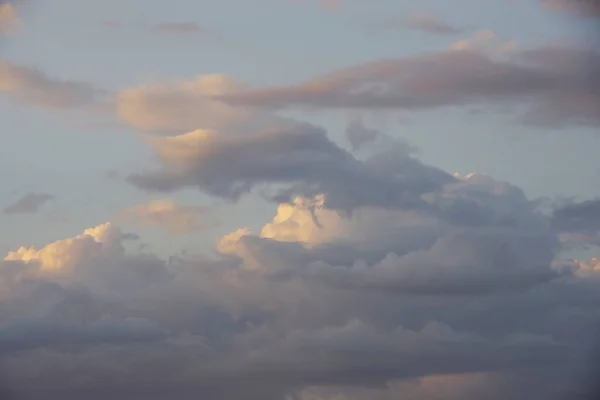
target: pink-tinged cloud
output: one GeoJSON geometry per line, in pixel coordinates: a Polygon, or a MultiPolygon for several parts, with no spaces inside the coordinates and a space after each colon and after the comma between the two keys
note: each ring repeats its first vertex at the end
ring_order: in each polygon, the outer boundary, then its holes
{"type": "Polygon", "coordinates": [[[482,48],[481,40],[462,43],[449,51],[418,55],[410,58],[375,61],[346,68],[298,84],[230,94],[214,97],[232,105],[260,107],[271,109],[294,108],[380,110],[425,110],[446,107],[477,105],[494,106],[508,104],[519,104],[525,108],[525,113],[518,118],[527,123],[548,126],[585,125],[600,126],[600,113],[592,111],[600,110],[600,87],[597,83],[597,74],[600,69],[600,54],[593,50],[569,46],[548,46],[518,51],[510,42],[490,47],[487,36],[482,48]],[[511,57],[497,57],[507,52],[511,57]]]}
{"type": "Polygon", "coordinates": [[[600,16],[600,1],[596,0],[541,0],[542,6],[548,11],[565,13],[574,16],[591,18],[600,16]]]}
{"type": "Polygon", "coordinates": [[[0,36],[4,35],[8,35],[14,32],[19,27],[20,21],[17,10],[13,4],[9,3],[0,4],[0,36]]]}

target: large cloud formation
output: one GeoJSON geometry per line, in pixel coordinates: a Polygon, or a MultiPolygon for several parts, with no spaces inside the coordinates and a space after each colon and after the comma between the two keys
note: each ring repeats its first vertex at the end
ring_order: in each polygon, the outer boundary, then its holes
{"type": "MultiPolygon", "coordinates": [[[[6,255],[0,266],[0,367],[16,394],[59,398],[110,398],[267,400],[382,399],[400,398],[435,399],[448,392],[461,399],[565,399],[586,383],[579,370],[594,339],[600,293],[597,261],[561,261],[560,225],[552,222],[560,217],[546,215],[516,187],[484,175],[451,176],[411,190],[424,205],[357,202],[351,214],[326,207],[329,194],[299,197],[279,204],[276,216],[256,234],[244,228],[218,239],[214,256],[199,255],[173,256],[166,261],[150,253],[128,251],[125,242],[136,238],[107,223],[40,248],[24,247],[6,255]]],[[[239,142],[211,142],[204,158],[216,153],[230,162],[245,154],[255,157],[265,145],[284,150],[288,139],[318,166],[320,158],[308,150],[324,147],[342,170],[371,171],[367,164],[351,158],[316,131],[306,136],[272,137],[256,146],[254,136],[239,142]]],[[[181,137],[157,138],[166,159],[180,160],[175,171],[186,170],[190,158],[197,159],[199,145],[181,146],[181,137]]],[[[246,171],[253,164],[240,161],[240,169],[226,170],[226,176],[248,178],[259,172],[268,178],[277,160],[267,159],[254,170],[246,171]]],[[[398,163],[379,163],[378,174],[395,176],[398,163]]],[[[422,177],[422,166],[405,170],[412,180],[422,177]]],[[[216,175],[225,164],[203,166],[216,175]]],[[[334,183],[308,175],[326,188],[334,183]]],[[[200,140],[216,140],[199,131],[200,140]]]]}

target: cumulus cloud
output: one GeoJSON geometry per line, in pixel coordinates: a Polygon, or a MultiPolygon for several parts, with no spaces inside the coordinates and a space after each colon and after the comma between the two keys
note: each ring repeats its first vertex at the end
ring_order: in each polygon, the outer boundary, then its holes
{"type": "MultiPolygon", "coordinates": [[[[489,44],[495,37],[481,33],[473,40],[454,45],[462,50],[417,55],[411,58],[376,61],[347,68],[295,85],[253,90],[216,96],[232,105],[250,105],[274,109],[309,107],[317,109],[400,110],[422,110],[475,104],[492,106],[506,104],[520,104],[526,110],[518,119],[523,122],[543,126],[589,125],[595,126],[600,123],[597,110],[600,104],[597,85],[594,80],[600,65],[600,56],[593,50],[571,46],[547,46],[530,49],[510,51],[509,56],[498,57],[498,51],[489,52],[489,44]],[[476,43],[485,45],[486,51],[478,50],[476,43]]],[[[505,44],[491,46],[496,50],[512,50],[513,45],[505,44]]]]}
{"type": "Polygon", "coordinates": [[[147,203],[126,209],[117,214],[117,220],[126,223],[131,223],[142,228],[155,226],[159,226],[171,233],[176,234],[184,234],[193,232],[198,230],[203,225],[201,220],[208,213],[208,209],[205,207],[184,205],[176,203],[170,200],[154,200],[147,203]]]}
{"type": "Polygon", "coordinates": [[[11,3],[4,3],[0,5],[0,36],[5,35],[13,33],[19,26],[20,22],[17,10],[11,3]]]}
{"type": "Polygon", "coordinates": [[[43,107],[58,108],[70,108],[90,105],[95,101],[100,92],[87,82],[68,80],[61,80],[50,77],[38,69],[19,65],[9,61],[0,60],[0,92],[17,101],[43,107]]]}
{"type": "Polygon", "coordinates": [[[3,211],[7,214],[28,213],[37,213],[40,207],[48,201],[54,198],[52,195],[44,193],[30,193],[22,197],[12,204],[6,207],[3,211]]]}
{"type": "Polygon", "coordinates": [[[411,14],[407,17],[405,23],[408,28],[421,31],[432,34],[439,35],[454,35],[462,32],[463,30],[443,20],[437,15],[430,13],[419,12],[411,14]]]}
{"type": "MultiPolygon", "coordinates": [[[[22,394],[79,398],[142,396],[152,399],[189,398],[278,400],[333,398],[338,394],[349,399],[426,398],[450,391],[464,399],[523,393],[522,373],[538,382],[553,381],[552,393],[562,394],[572,387],[572,367],[593,336],[590,329],[597,316],[596,305],[600,300],[597,262],[566,262],[559,268],[554,260],[562,248],[547,218],[516,187],[484,175],[470,174],[431,188],[422,198],[431,208],[360,206],[349,214],[325,207],[327,194],[280,204],[275,217],[256,234],[242,228],[218,240],[214,257],[189,254],[166,261],[148,252],[140,253],[125,250],[124,241],[132,238],[113,225],[104,224],[39,248],[23,248],[8,254],[0,264],[0,364],[13,388],[22,394]]],[[[546,398],[548,387],[542,384],[528,386],[529,399],[546,398]]],[[[176,147],[169,154],[185,164],[189,147],[176,147]]],[[[154,139],[178,141],[178,137],[154,139]]]]}
{"type": "Polygon", "coordinates": [[[151,27],[151,31],[158,34],[164,34],[187,35],[203,35],[208,33],[208,31],[195,22],[189,21],[182,21],[180,22],[169,22],[156,24],[151,27]]]}

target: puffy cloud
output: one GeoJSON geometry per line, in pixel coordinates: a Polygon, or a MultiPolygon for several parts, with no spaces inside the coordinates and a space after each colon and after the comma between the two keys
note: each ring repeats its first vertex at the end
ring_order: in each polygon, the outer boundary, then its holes
{"type": "Polygon", "coordinates": [[[429,210],[395,211],[367,208],[357,208],[349,218],[323,207],[323,196],[312,200],[298,199],[292,204],[281,205],[273,222],[265,225],[258,236],[244,229],[223,238],[218,247],[220,252],[237,256],[250,270],[260,270],[270,277],[296,276],[337,287],[413,294],[470,295],[502,291],[519,291],[562,276],[566,271],[551,267],[560,245],[559,241],[535,207],[518,188],[484,175],[470,174],[446,185],[437,195],[424,195],[435,207],[429,210]]]}
{"type": "Polygon", "coordinates": [[[92,104],[96,99],[100,92],[89,83],[81,81],[59,80],[48,76],[40,70],[15,64],[9,61],[4,60],[0,60],[0,93],[4,93],[14,100],[32,104],[38,106],[54,108],[66,108],[86,106],[92,104]]]}
{"type": "Polygon", "coordinates": [[[364,161],[359,160],[330,140],[322,129],[308,124],[297,124],[249,133],[244,136],[234,136],[208,130],[198,130],[172,137],[150,137],[145,139],[154,149],[162,165],[162,169],[130,175],[127,180],[140,188],[157,191],[169,191],[186,187],[196,187],[212,195],[234,200],[260,185],[287,185],[272,197],[281,202],[289,200],[298,195],[311,197],[323,193],[327,194],[327,207],[349,210],[361,205],[376,205],[389,208],[405,206],[417,208],[427,206],[419,196],[455,178],[441,171],[423,164],[406,154],[405,146],[392,146],[364,161]]]}
{"type": "Polygon", "coordinates": [[[39,208],[48,201],[53,199],[53,196],[45,193],[29,193],[19,199],[14,203],[6,207],[3,211],[7,214],[26,213],[34,213],[38,212],[39,208]]]}
{"type": "MultiPolygon", "coordinates": [[[[546,241],[533,209],[516,188],[485,176],[466,175],[437,190],[440,195],[428,198],[433,203],[472,200],[495,217],[483,218],[479,224],[464,224],[422,211],[362,207],[347,215],[323,207],[323,196],[280,205],[276,217],[255,236],[243,229],[220,240],[217,258],[187,256],[166,262],[150,254],[129,253],[122,244],[130,237],[109,223],[85,230],[83,234],[46,245],[41,249],[23,249],[9,254],[0,265],[0,348],[6,377],[17,393],[73,398],[98,396],[163,398],[272,399],[324,397],[333,386],[349,399],[435,396],[441,390],[487,398],[501,391],[509,397],[522,391],[515,370],[562,384],[554,392],[570,387],[569,366],[584,349],[591,322],[595,321],[600,281],[583,266],[575,265],[554,276],[549,265],[554,244],[546,241]],[[522,224],[506,223],[507,213],[525,219],[522,224]],[[479,297],[446,296],[459,293],[479,297]]],[[[545,398],[544,385],[532,386],[530,399],[545,398]]]]}
{"type": "MultiPolygon", "coordinates": [[[[522,122],[546,126],[583,125],[598,125],[599,91],[594,79],[600,66],[600,56],[592,50],[570,46],[547,46],[510,52],[508,57],[497,57],[497,50],[491,53],[487,50],[492,39],[489,34],[479,34],[474,42],[486,44],[485,51],[473,49],[473,40],[457,45],[463,51],[446,51],[438,53],[422,54],[410,58],[375,61],[347,68],[295,85],[254,90],[217,96],[232,105],[251,105],[274,109],[301,107],[340,109],[384,110],[395,109],[407,110],[428,109],[474,104],[498,105],[507,103],[524,105],[525,113],[519,117],[522,122]]],[[[505,43],[491,49],[507,50],[512,47],[505,43]]]]}
{"type": "Polygon", "coordinates": [[[155,33],[162,34],[171,34],[196,35],[200,35],[207,34],[208,31],[195,22],[187,21],[180,22],[172,22],[156,24],[151,27],[151,31],[155,33]]]}
{"type": "Polygon", "coordinates": [[[408,16],[406,20],[406,26],[411,29],[418,30],[428,33],[438,35],[454,35],[462,32],[462,29],[456,27],[447,22],[443,21],[440,17],[434,14],[421,12],[419,13],[414,13],[408,16]]]}
{"type": "Polygon", "coordinates": [[[20,21],[18,16],[17,9],[10,3],[4,3],[0,5],[0,36],[9,34],[13,32],[17,29],[20,24],[20,21]]]}
{"type": "Polygon", "coordinates": [[[26,263],[36,263],[40,265],[41,270],[61,270],[74,267],[80,263],[82,259],[95,254],[102,254],[106,248],[115,245],[115,238],[120,235],[119,231],[109,223],[92,228],[87,229],[81,234],[72,238],[57,241],[47,245],[39,250],[33,247],[21,247],[17,251],[8,253],[4,260],[7,261],[20,261],[26,263]]]}
{"type": "Polygon", "coordinates": [[[159,226],[171,233],[178,234],[190,233],[199,230],[202,224],[201,218],[205,216],[209,212],[206,207],[182,205],[169,200],[155,200],[147,203],[129,208],[120,212],[117,216],[118,220],[124,222],[131,223],[140,227],[144,227],[159,226]]]}

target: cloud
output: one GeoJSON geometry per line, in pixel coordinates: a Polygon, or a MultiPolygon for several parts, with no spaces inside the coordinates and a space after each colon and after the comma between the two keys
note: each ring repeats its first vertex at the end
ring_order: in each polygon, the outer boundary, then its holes
{"type": "Polygon", "coordinates": [[[0,36],[12,34],[19,26],[20,22],[16,7],[10,3],[2,3],[0,6],[0,36]]]}
{"type": "Polygon", "coordinates": [[[53,196],[45,193],[29,193],[19,199],[14,203],[6,207],[3,211],[7,214],[28,213],[37,213],[40,207],[48,201],[53,199],[53,196]]]}
{"type": "Polygon", "coordinates": [[[440,19],[437,15],[429,13],[413,13],[407,17],[405,23],[408,28],[425,32],[430,34],[439,35],[454,35],[462,32],[462,29],[456,27],[440,19]]]}
{"type": "MultiPolygon", "coordinates": [[[[232,105],[262,107],[269,109],[311,108],[318,109],[399,110],[430,110],[443,107],[453,107],[476,104],[491,107],[506,104],[520,104],[525,110],[518,120],[530,124],[556,127],[581,125],[596,126],[600,123],[596,110],[600,104],[597,85],[593,81],[600,66],[600,56],[592,50],[570,46],[547,46],[510,52],[508,57],[500,57],[494,52],[476,50],[468,43],[459,47],[463,50],[416,55],[410,58],[377,61],[346,68],[300,84],[219,95],[218,98],[232,105]]],[[[489,42],[490,36],[480,35],[484,43],[489,42]]]]}
{"type": "Polygon", "coordinates": [[[357,150],[367,144],[375,141],[380,137],[384,136],[383,132],[378,130],[365,127],[365,126],[361,118],[355,118],[350,121],[346,130],[346,136],[351,145],[353,150],[357,150]]]}
{"type": "Polygon", "coordinates": [[[150,137],[146,140],[153,148],[161,164],[161,169],[129,175],[128,181],[139,188],[153,191],[168,192],[187,187],[195,187],[209,194],[234,201],[258,187],[279,185],[283,187],[270,197],[279,202],[289,200],[297,195],[310,196],[327,193],[327,207],[349,210],[360,205],[377,205],[385,207],[416,207],[427,206],[418,196],[454,178],[442,171],[426,166],[403,152],[404,146],[393,146],[365,161],[358,160],[330,140],[322,129],[308,124],[297,124],[293,126],[284,126],[241,136],[233,136],[209,130],[198,130],[172,137],[150,137]]]}
{"type": "Polygon", "coordinates": [[[484,52],[491,55],[496,55],[516,51],[516,43],[513,41],[505,40],[495,33],[488,30],[483,30],[475,33],[469,38],[454,42],[449,49],[457,51],[463,51],[468,50],[484,52]]]}
{"type": "Polygon", "coordinates": [[[257,112],[250,107],[232,107],[220,101],[213,99],[214,96],[242,90],[243,86],[226,76],[220,75],[202,75],[193,80],[159,84],[151,84],[123,89],[117,95],[115,101],[116,112],[119,120],[125,124],[142,131],[147,132],[173,134],[178,134],[199,129],[223,129],[229,132],[269,124],[274,118],[268,117],[263,113],[257,112]]]}
{"type": "Polygon", "coordinates": [[[558,207],[553,212],[553,223],[556,228],[563,231],[574,233],[582,233],[594,235],[600,234],[600,200],[594,199],[581,202],[569,202],[558,207]]]}
{"type": "Polygon", "coordinates": [[[183,21],[181,22],[171,22],[156,24],[151,27],[151,31],[158,34],[164,34],[187,35],[204,35],[208,33],[208,31],[195,22],[187,21],[183,21]]]}
{"type": "Polygon", "coordinates": [[[79,81],[59,80],[50,77],[38,69],[18,65],[3,59],[0,63],[0,92],[8,96],[13,100],[37,106],[53,108],[72,108],[90,105],[95,102],[100,92],[87,82],[79,81]]]}
{"type": "MultiPolygon", "coordinates": [[[[243,229],[219,240],[214,257],[188,254],[166,261],[147,251],[140,253],[126,250],[124,242],[132,238],[112,224],[103,224],[38,248],[21,248],[0,260],[0,365],[13,389],[22,395],[79,398],[134,396],[255,400],[313,399],[333,393],[360,400],[389,396],[432,398],[441,391],[468,398],[515,397],[525,386],[518,376],[528,376],[536,382],[553,381],[555,395],[572,387],[571,368],[594,335],[590,328],[596,319],[595,305],[600,301],[595,261],[571,263],[562,270],[552,266],[561,246],[545,215],[514,186],[483,175],[469,174],[430,189],[423,199],[434,207],[421,209],[362,206],[348,214],[324,207],[327,195],[280,204],[276,216],[255,235],[243,229]]],[[[529,399],[546,398],[546,385],[527,385],[529,399]]],[[[187,145],[171,155],[185,162],[187,145]]]]}
{"type": "Polygon", "coordinates": [[[600,3],[596,0],[541,0],[542,5],[547,11],[566,13],[574,16],[583,17],[595,17],[600,16],[600,3]]]}
{"type": "Polygon", "coordinates": [[[169,200],[153,200],[146,204],[138,205],[122,211],[117,216],[117,220],[127,223],[131,223],[142,228],[154,226],[159,226],[171,233],[176,234],[184,234],[191,233],[198,230],[202,225],[201,218],[205,217],[208,211],[207,207],[181,205],[169,200]]]}

